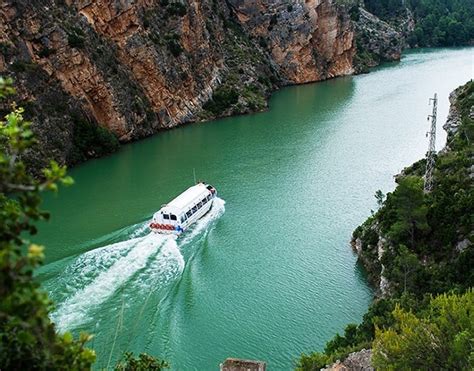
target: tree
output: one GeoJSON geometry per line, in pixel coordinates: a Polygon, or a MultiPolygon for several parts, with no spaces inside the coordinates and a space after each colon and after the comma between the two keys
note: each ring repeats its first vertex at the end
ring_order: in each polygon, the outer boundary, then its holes
{"type": "Polygon", "coordinates": [[[408,249],[405,245],[400,245],[398,252],[394,260],[392,269],[391,270],[391,278],[390,276],[392,282],[403,282],[403,292],[407,292],[407,281],[411,274],[413,274],[416,270],[420,268],[420,263],[416,254],[412,253],[408,249]]]}
{"type": "MultiPolygon", "coordinates": [[[[35,139],[28,122],[23,119],[23,109],[13,106],[13,110],[5,117],[5,121],[0,123],[0,347],[0,369],[22,369],[86,370],[90,368],[95,359],[95,352],[83,346],[92,337],[83,333],[76,341],[70,333],[58,335],[48,316],[52,304],[46,293],[42,292],[33,276],[34,269],[42,263],[44,256],[42,248],[26,239],[36,233],[35,222],[48,219],[48,214],[40,209],[41,193],[45,191],[57,191],[58,183],[68,185],[72,183],[72,179],[66,176],[66,168],[53,161],[42,173],[43,177],[40,181],[28,174],[25,164],[21,160],[26,151],[32,150],[35,143],[35,139]]],[[[0,79],[0,98],[3,99],[14,92],[11,80],[0,79]]]]}
{"type": "Polygon", "coordinates": [[[389,236],[394,243],[402,243],[409,242],[412,249],[415,247],[415,236],[417,231],[426,232],[429,228],[427,222],[427,215],[428,209],[424,202],[423,185],[423,181],[420,177],[412,176],[408,176],[401,179],[397,188],[391,196],[391,203],[395,209],[396,221],[392,225],[388,233],[389,236]],[[407,242],[407,236],[409,239],[407,242]]]}
{"type": "Polygon", "coordinates": [[[380,190],[377,190],[375,194],[375,197],[377,201],[378,208],[380,209],[383,205],[385,197],[384,193],[380,190]]]}
{"type": "Polygon", "coordinates": [[[465,369],[474,369],[474,355],[473,351],[474,335],[474,292],[470,290],[463,295],[449,294],[443,294],[431,299],[428,310],[417,315],[410,311],[406,311],[397,306],[393,312],[395,323],[392,327],[385,329],[376,329],[376,337],[373,344],[373,363],[376,368],[385,369],[454,369],[458,370],[465,369]]]}

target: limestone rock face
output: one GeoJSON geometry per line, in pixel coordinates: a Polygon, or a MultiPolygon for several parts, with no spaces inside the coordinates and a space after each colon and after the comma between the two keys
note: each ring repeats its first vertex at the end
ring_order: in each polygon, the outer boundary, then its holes
{"type": "Polygon", "coordinates": [[[144,0],[4,0],[0,6],[0,74],[14,77],[18,93],[14,99],[28,110],[40,142],[34,160],[53,158],[62,163],[73,164],[95,156],[96,151],[84,140],[91,137],[83,134],[83,127],[101,127],[112,133],[122,142],[132,141],[184,123],[211,119],[217,117],[263,110],[272,91],[283,85],[317,81],[353,73],[353,59],[355,51],[355,27],[347,8],[334,0],[312,0],[291,2],[280,0],[186,0],[174,1],[144,0]]]}
{"type": "Polygon", "coordinates": [[[353,61],[354,68],[356,73],[364,72],[368,72],[369,68],[376,66],[385,61],[396,61],[400,60],[402,51],[407,47],[407,39],[413,32],[415,28],[415,21],[414,16],[410,9],[406,8],[398,13],[383,19],[381,19],[367,11],[362,7],[353,6],[350,10],[351,16],[355,24],[356,42],[356,52],[353,61]]]}
{"type": "Polygon", "coordinates": [[[277,65],[282,76],[291,83],[303,83],[322,80],[333,77],[352,74],[352,59],[354,52],[354,31],[353,26],[345,9],[338,7],[332,0],[314,0],[293,2],[266,0],[229,0],[239,21],[250,35],[257,39],[262,46],[270,53],[271,57],[277,65]]]}

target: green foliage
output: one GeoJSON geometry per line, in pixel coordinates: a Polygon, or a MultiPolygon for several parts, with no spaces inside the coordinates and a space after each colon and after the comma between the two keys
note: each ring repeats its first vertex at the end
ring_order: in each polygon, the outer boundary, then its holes
{"type": "Polygon", "coordinates": [[[373,14],[377,15],[379,17],[384,19],[391,18],[403,12],[405,8],[403,0],[364,0],[364,3],[367,10],[373,14]]]}
{"type": "MultiPolygon", "coordinates": [[[[49,167],[43,170],[43,180],[37,180],[30,175],[21,159],[24,153],[32,148],[36,142],[29,123],[23,119],[23,109],[14,107],[12,112],[7,115],[4,122],[0,122],[0,303],[0,369],[33,369],[88,370],[95,359],[95,352],[84,347],[90,336],[82,334],[78,340],[74,340],[71,334],[57,335],[48,315],[51,304],[46,294],[39,289],[39,285],[33,277],[33,271],[43,262],[43,247],[30,242],[27,237],[36,233],[36,222],[47,219],[49,214],[40,209],[41,193],[45,191],[57,191],[58,183],[68,185],[72,183],[72,179],[66,176],[66,168],[52,161],[49,167]]],[[[12,93],[11,81],[0,78],[0,97],[4,97],[12,93]]]]}
{"type": "Polygon", "coordinates": [[[208,111],[212,112],[214,115],[218,115],[237,102],[239,98],[239,93],[235,90],[231,88],[222,87],[218,87],[213,94],[212,98],[204,104],[203,108],[208,111]]]}
{"type": "Polygon", "coordinates": [[[142,353],[136,358],[133,357],[133,353],[127,352],[124,355],[124,359],[118,362],[114,369],[117,371],[150,371],[148,370],[156,371],[160,371],[169,368],[168,363],[162,360],[153,357],[145,353],[142,353]]]}
{"type": "Polygon", "coordinates": [[[382,206],[384,202],[385,196],[381,190],[377,190],[375,194],[375,197],[377,201],[377,204],[379,208],[382,207],[382,206]]]}
{"type": "Polygon", "coordinates": [[[419,314],[404,310],[397,306],[393,312],[395,320],[394,325],[386,329],[377,329],[374,344],[373,362],[375,367],[382,369],[396,370],[401,369],[437,369],[441,366],[445,369],[474,369],[474,354],[473,350],[474,338],[474,292],[470,290],[463,295],[449,294],[440,295],[432,299],[427,309],[419,314]]]}
{"type": "Polygon", "coordinates": [[[98,157],[117,151],[120,145],[118,139],[110,132],[106,129],[100,126],[85,120],[84,118],[77,116],[73,116],[74,127],[73,144],[74,146],[68,156],[68,161],[73,164],[82,162],[91,157],[98,157]]]}
{"type": "Polygon", "coordinates": [[[387,197],[387,209],[381,212],[381,216],[385,215],[385,211],[389,210],[390,212],[382,225],[382,230],[385,231],[394,245],[408,241],[413,249],[415,244],[415,239],[420,233],[424,233],[429,229],[426,218],[428,209],[425,203],[423,189],[423,178],[412,176],[408,176],[401,179],[395,191],[387,197]]]}
{"type": "Polygon", "coordinates": [[[400,0],[364,0],[367,10],[383,19],[392,19],[404,14],[406,6],[414,13],[416,25],[414,32],[408,37],[408,41],[411,46],[427,47],[467,45],[471,44],[474,39],[474,4],[472,0],[410,0],[406,1],[400,0]]]}
{"type": "Polygon", "coordinates": [[[85,44],[85,35],[83,31],[79,28],[75,27],[70,27],[70,28],[67,32],[68,44],[73,48],[83,48],[85,44]]]}
{"type": "Polygon", "coordinates": [[[182,16],[186,15],[187,12],[186,7],[183,3],[179,2],[174,2],[167,4],[167,12],[169,16],[178,16],[182,17],[182,16]]]}
{"type": "Polygon", "coordinates": [[[46,47],[44,47],[38,52],[38,56],[41,58],[45,58],[49,56],[55,52],[55,49],[50,48],[46,47]]]}
{"type": "Polygon", "coordinates": [[[183,51],[183,49],[180,43],[180,39],[178,34],[174,33],[170,33],[166,35],[165,36],[165,40],[168,48],[174,57],[178,57],[183,51]]]}
{"type": "Polygon", "coordinates": [[[296,371],[316,371],[321,369],[332,362],[332,359],[325,354],[316,352],[307,355],[303,353],[300,357],[297,363],[296,371]]]}
{"type": "Polygon", "coordinates": [[[472,0],[410,0],[409,4],[415,15],[416,25],[415,31],[410,41],[411,45],[426,46],[449,46],[464,45],[468,44],[474,40],[474,5],[472,0]]]}
{"type": "Polygon", "coordinates": [[[388,252],[384,254],[382,262],[386,268],[384,275],[389,281],[393,283],[394,288],[401,292],[406,292],[408,288],[412,292],[418,289],[417,283],[415,279],[416,275],[422,268],[421,264],[416,254],[412,253],[405,245],[400,245],[396,252],[397,253],[388,252]]]}
{"type": "Polygon", "coordinates": [[[12,71],[19,73],[23,72],[27,72],[36,70],[39,66],[33,62],[28,62],[19,60],[12,62],[11,67],[12,71]]]}

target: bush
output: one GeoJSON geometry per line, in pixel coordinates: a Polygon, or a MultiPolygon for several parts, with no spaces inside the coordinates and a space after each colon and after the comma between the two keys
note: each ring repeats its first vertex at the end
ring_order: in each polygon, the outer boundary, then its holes
{"type": "Polygon", "coordinates": [[[76,27],[71,27],[67,32],[67,38],[69,46],[73,48],[83,48],[85,44],[85,37],[84,32],[80,29],[76,27]]]}
{"type": "Polygon", "coordinates": [[[43,47],[38,53],[38,56],[41,58],[45,58],[49,56],[55,52],[55,50],[47,47],[43,47]]]}
{"type": "Polygon", "coordinates": [[[170,3],[167,7],[167,12],[169,16],[174,16],[176,15],[181,17],[185,15],[186,15],[187,11],[185,5],[180,2],[172,2],[174,3],[170,3]]]}
{"type": "Polygon", "coordinates": [[[203,107],[206,110],[212,112],[215,116],[220,114],[232,105],[237,103],[239,98],[239,94],[235,89],[219,87],[214,93],[212,97],[203,107]]]}
{"type": "Polygon", "coordinates": [[[319,370],[326,367],[326,365],[332,363],[332,360],[326,355],[322,353],[314,352],[307,355],[303,353],[300,357],[297,363],[296,371],[308,371],[319,370]]]}
{"type": "Polygon", "coordinates": [[[161,371],[165,369],[169,368],[168,363],[162,360],[153,357],[145,353],[142,353],[136,358],[133,357],[133,353],[127,352],[124,355],[123,360],[119,361],[115,367],[115,371],[161,371]]]}
{"type": "Polygon", "coordinates": [[[165,39],[167,46],[171,53],[174,57],[178,57],[183,51],[183,49],[181,45],[179,40],[179,36],[175,33],[170,33],[165,36],[165,39]]]}
{"type": "Polygon", "coordinates": [[[23,72],[27,72],[36,70],[39,66],[33,62],[29,62],[23,61],[17,60],[19,61],[14,61],[11,65],[11,69],[15,72],[19,73],[23,72]]]}
{"type": "Polygon", "coordinates": [[[118,139],[113,134],[103,127],[87,121],[83,117],[72,116],[74,125],[73,132],[73,143],[74,147],[68,156],[68,161],[73,164],[85,161],[87,159],[93,157],[98,157],[117,151],[120,145],[118,139]]]}

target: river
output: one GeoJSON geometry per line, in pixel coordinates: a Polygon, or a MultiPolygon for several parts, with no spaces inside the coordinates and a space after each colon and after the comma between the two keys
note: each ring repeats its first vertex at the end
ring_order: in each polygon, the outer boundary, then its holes
{"type": "Polygon", "coordinates": [[[38,277],[57,305],[52,317],[60,330],[85,331],[96,335],[89,345],[97,351],[97,368],[110,368],[125,350],[148,353],[166,359],[174,370],[215,370],[226,357],[266,360],[269,370],[287,370],[293,368],[300,353],[323,349],[325,342],[349,323],[360,321],[372,298],[373,293],[349,245],[352,231],[376,208],[375,190],[390,191],[394,188],[393,175],[425,155],[428,144],[425,134],[430,126],[426,119],[431,110],[427,101],[436,91],[439,97],[437,149],[444,144],[445,134],[441,127],[448,115],[448,94],[473,76],[473,48],[412,51],[404,55],[400,63],[385,64],[369,74],[286,88],[274,94],[267,112],[181,127],[126,146],[112,156],[92,161],[71,170],[75,185],[45,199],[44,208],[52,213],[51,222],[41,224],[37,241],[46,245],[47,264],[39,270],[38,277]],[[153,212],[193,183],[193,168],[198,177],[216,186],[220,197],[208,215],[177,241],[149,234],[146,225],[153,212]]]}

